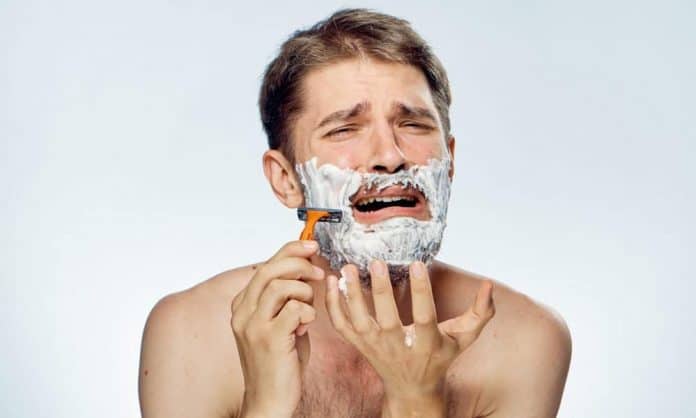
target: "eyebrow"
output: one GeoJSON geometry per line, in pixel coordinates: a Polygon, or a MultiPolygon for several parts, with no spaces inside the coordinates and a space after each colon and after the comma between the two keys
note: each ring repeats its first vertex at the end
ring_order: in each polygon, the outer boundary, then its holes
{"type": "MultiPolygon", "coordinates": [[[[363,101],[350,108],[339,110],[328,115],[318,124],[316,129],[319,129],[329,124],[344,121],[356,117],[367,112],[370,108],[370,103],[366,101],[363,101]]],[[[438,123],[437,119],[433,113],[427,108],[416,106],[411,106],[401,102],[395,102],[391,108],[395,110],[394,115],[396,117],[409,118],[422,118],[430,120],[434,124],[438,123]]]]}
{"type": "Polygon", "coordinates": [[[353,118],[362,114],[368,111],[370,107],[370,103],[365,101],[358,103],[352,107],[347,109],[339,110],[330,114],[326,117],[318,124],[317,129],[321,128],[331,123],[338,122],[353,118]]]}
{"type": "Polygon", "coordinates": [[[436,124],[438,123],[437,119],[433,113],[428,109],[423,107],[415,106],[410,106],[406,104],[401,102],[396,102],[392,107],[396,109],[395,113],[397,117],[416,118],[422,118],[430,120],[432,123],[436,124]]]}

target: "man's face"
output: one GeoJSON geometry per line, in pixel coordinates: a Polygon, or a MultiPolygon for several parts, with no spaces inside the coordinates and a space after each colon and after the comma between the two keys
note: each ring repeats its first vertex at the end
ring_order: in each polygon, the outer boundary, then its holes
{"type": "Polygon", "coordinates": [[[338,226],[319,225],[317,231],[324,253],[333,255],[332,265],[355,262],[364,273],[369,258],[391,258],[392,266],[403,266],[415,260],[429,261],[439,248],[449,194],[450,153],[445,143],[442,125],[425,78],[416,67],[365,59],[353,59],[341,61],[313,71],[305,77],[302,90],[303,108],[293,128],[293,137],[298,170],[305,187],[306,205],[336,208],[344,211],[344,221],[338,226]],[[410,242],[411,249],[403,242],[410,242]]]}
{"type": "Polygon", "coordinates": [[[390,173],[416,165],[424,165],[432,158],[441,159],[447,156],[447,150],[441,121],[433,101],[427,81],[421,71],[415,67],[403,64],[383,62],[370,59],[351,59],[337,62],[310,72],[305,78],[302,87],[303,110],[293,128],[292,136],[294,141],[296,162],[302,163],[316,156],[318,165],[327,163],[361,172],[373,172],[390,173]]]}

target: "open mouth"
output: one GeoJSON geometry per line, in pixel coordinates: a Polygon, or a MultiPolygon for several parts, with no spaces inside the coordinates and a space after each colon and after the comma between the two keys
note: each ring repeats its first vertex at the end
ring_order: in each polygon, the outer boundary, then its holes
{"type": "Polygon", "coordinates": [[[407,196],[397,196],[393,197],[368,197],[360,199],[354,204],[355,209],[361,212],[373,212],[390,207],[398,207],[413,208],[417,205],[418,201],[415,197],[407,196]]]}
{"type": "Polygon", "coordinates": [[[422,220],[428,220],[430,215],[426,204],[426,200],[422,192],[412,187],[405,188],[400,185],[394,185],[377,192],[373,190],[367,191],[363,189],[356,193],[351,200],[353,209],[354,216],[357,222],[367,224],[373,224],[394,217],[410,217],[422,220]]]}

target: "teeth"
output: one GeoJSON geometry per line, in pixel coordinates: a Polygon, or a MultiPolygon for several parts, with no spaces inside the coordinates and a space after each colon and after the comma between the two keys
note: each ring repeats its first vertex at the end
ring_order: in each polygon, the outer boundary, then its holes
{"type": "Polygon", "coordinates": [[[402,200],[411,201],[415,201],[415,198],[408,196],[396,196],[394,197],[376,197],[364,198],[357,202],[358,205],[366,205],[375,202],[381,202],[386,203],[398,201],[402,200]]]}

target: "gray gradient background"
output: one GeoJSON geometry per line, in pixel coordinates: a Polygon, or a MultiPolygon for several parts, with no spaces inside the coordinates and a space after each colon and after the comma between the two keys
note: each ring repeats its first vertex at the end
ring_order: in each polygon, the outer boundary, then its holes
{"type": "MultiPolygon", "coordinates": [[[[150,308],[165,294],[184,289],[227,269],[267,258],[286,240],[295,239],[301,228],[293,213],[276,202],[263,176],[259,159],[266,146],[255,105],[262,70],[289,33],[352,3],[316,4],[304,1],[239,7],[222,1],[118,2],[0,1],[0,193],[0,330],[0,415],[4,417],[137,417],[137,372],[141,331],[150,308]]],[[[569,325],[575,344],[560,417],[696,417],[694,352],[696,307],[693,300],[696,133],[694,2],[558,1],[410,2],[358,3],[404,17],[431,43],[449,71],[454,97],[452,120],[457,140],[457,167],[442,259],[474,272],[496,278],[561,312],[569,325]]]]}

